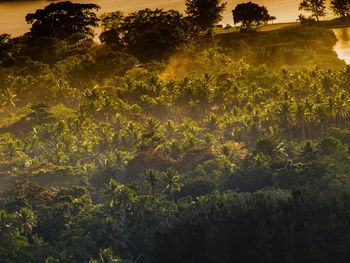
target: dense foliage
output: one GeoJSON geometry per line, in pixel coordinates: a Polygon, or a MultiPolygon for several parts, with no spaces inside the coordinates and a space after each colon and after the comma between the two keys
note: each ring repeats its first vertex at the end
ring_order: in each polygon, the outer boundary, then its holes
{"type": "Polygon", "coordinates": [[[312,13],[312,17],[316,18],[317,21],[319,21],[319,18],[323,16],[325,16],[326,5],[326,1],[324,0],[303,0],[300,2],[299,9],[300,10],[304,10],[312,13]]]}
{"type": "Polygon", "coordinates": [[[197,25],[203,30],[210,28],[214,25],[222,20],[222,12],[225,10],[227,3],[220,0],[185,0],[186,10],[184,11],[188,14],[188,18],[197,25]]]}
{"type": "Polygon", "coordinates": [[[100,37],[103,43],[97,43],[86,37],[73,42],[71,36],[59,37],[48,35],[35,38],[29,35],[13,38],[5,33],[0,38],[0,262],[91,262],[192,262],[347,262],[350,230],[350,161],[350,68],[338,59],[332,47],[337,41],[332,31],[320,27],[297,26],[270,32],[238,32],[212,35],[194,30],[197,26],[175,11],[145,9],[127,16],[115,12],[101,16],[102,33],[100,37]],[[147,39],[155,42],[159,52],[149,49],[147,39]],[[195,31],[193,35],[183,35],[186,26],[195,31]]]}
{"type": "Polygon", "coordinates": [[[250,2],[246,3],[238,4],[234,10],[232,11],[234,24],[241,23],[241,29],[248,30],[250,29],[252,25],[258,26],[262,23],[266,23],[269,21],[276,19],[276,18],[269,15],[267,10],[266,7],[250,2]]]}
{"type": "Polygon", "coordinates": [[[349,16],[350,12],[350,1],[346,0],[332,0],[330,3],[330,7],[334,14],[338,16],[343,17],[349,16]]]}
{"type": "Polygon", "coordinates": [[[63,2],[53,3],[47,6],[43,9],[38,9],[35,13],[26,15],[26,21],[32,25],[30,32],[30,35],[35,38],[42,37],[54,37],[60,39],[65,39],[76,35],[80,35],[83,37],[93,37],[93,32],[91,27],[96,27],[98,19],[93,10],[98,10],[99,6],[95,4],[83,4],[73,3],[69,1],[63,2]]]}

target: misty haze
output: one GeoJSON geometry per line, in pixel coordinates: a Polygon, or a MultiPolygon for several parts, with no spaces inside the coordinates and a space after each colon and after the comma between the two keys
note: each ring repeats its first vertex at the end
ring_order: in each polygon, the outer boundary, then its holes
{"type": "Polygon", "coordinates": [[[278,263],[349,263],[350,254],[350,0],[244,1],[206,0],[144,1],[83,0],[79,1],[0,1],[0,263],[278,263]]]}

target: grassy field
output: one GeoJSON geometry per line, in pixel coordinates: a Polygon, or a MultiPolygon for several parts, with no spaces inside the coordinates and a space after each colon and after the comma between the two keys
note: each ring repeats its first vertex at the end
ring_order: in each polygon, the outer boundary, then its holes
{"type": "MultiPolygon", "coordinates": [[[[286,27],[290,26],[297,25],[300,23],[298,22],[289,22],[287,23],[279,23],[269,24],[262,26],[261,26],[259,31],[264,32],[279,30],[286,27]]],[[[214,32],[217,34],[222,34],[226,33],[239,32],[240,27],[238,26],[236,26],[229,29],[221,28],[220,27],[216,28],[215,28],[214,32]]]]}
{"type": "Polygon", "coordinates": [[[281,23],[269,24],[265,26],[261,27],[260,31],[262,32],[266,32],[270,31],[279,30],[286,27],[291,26],[297,25],[300,23],[298,22],[290,22],[288,23],[281,23]]]}
{"type": "MultiPolygon", "coordinates": [[[[335,28],[350,27],[350,19],[348,18],[336,18],[336,19],[320,21],[320,22],[313,24],[319,26],[329,28],[335,28]]],[[[265,25],[260,27],[260,32],[266,32],[279,30],[290,26],[298,25],[301,23],[297,22],[288,22],[286,23],[273,23],[265,25]]],[[[239,26],[235,26],[229,29],[221,28],[215,28],[215,30],[214,30],[216,34],[221,34],[228,33],[239,32],[240,27],[239,26]]]]}

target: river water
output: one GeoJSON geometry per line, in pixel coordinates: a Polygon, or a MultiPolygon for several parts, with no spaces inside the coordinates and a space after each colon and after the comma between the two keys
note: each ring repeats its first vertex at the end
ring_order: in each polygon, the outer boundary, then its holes
{"type": "Polygon", "coordinates": [[[334,49],[337,53],[339,58],[344,60],[347,64],[350,64],[350,28],[336,28],[338,29],[333,29],[333,31],[337,37],[338,38],[338,42],[337,43],[334,47],[334,49]]]}
{"type": "MultiPolygon", "coordinates": [[[[28,31],[29,27],[25,21],[25,15],[34,11],[39,8],[42,8],[50,2],[41,0],[35,1],[10,1],[8,2],[0,0],[0,33],[9,33],[13,36],[21,35],[28,31]]],[[[153,8],[176,9],[182,12],[185,7],[184,0],[72,0],[73,2],[88,3],[92,2],[100,5],[101,9],[99,13],[121,10],[126,13],[131,12],[148,7],[152,9],[153,8]]],[[[268,9],[270,14],[276,17],[278,22],[295,22],[299,14],[298,8],[299,0],[255,0],[261,5],[265,5],[268,9]]],[[[245,2],[248,1],[234,0],[226,0],[227,4],[227,9],[224,14],[222,24],[233,24],[231,11],[232,11],[238,3],[245,2]]]]}

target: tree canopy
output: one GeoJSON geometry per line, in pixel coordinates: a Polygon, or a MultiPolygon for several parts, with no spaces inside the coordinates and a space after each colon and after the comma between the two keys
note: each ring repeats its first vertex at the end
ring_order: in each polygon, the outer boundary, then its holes
{"type": "Polygon", "coordinates": [[[99,37],[102,43],[113,44],[114,44],[120,47],[122,46],[122,41],[123,23],[125,18],[122,12],[120,11],[114,11],[116,12],[107,13],[103,14],[100,18],[100,25],[102,29],[102,32],[99,37]]]}
{"type": "Polygon", "coordinates": [[[73,3],[69,1],[52,3],[43,9],[39,9],[34,13],[27,14],[26,19],[27,23],[32,24],[30,31],[30,35],[35,38],[42,37],[52,37],[60,39],[66,39],[76,34],[81,35],[78,39],[85,38],[91,38],[94,36],[92,28],[98,26],[98,20],[99,20],[93,10],[97,10],[101,7],[95,4],[87,4],[73,3]]]}
{"type": "Polygon", "coordinates": [[[152,10],[150,9],[144,9],[126,16],[122,23],[121,29],[122,31],[122,41],[130,53],[143,60],[153,58],[159,58],[185,43],[191,36],[190,26],[188,23],[178,11],[174,10],[169,10],[165,11],[161,9],[152,10]]]}
{"type": "Polygon", "coordinates": [[[332,0],[330,3],[330,8],[336,16],[344,17],[350,15],[350,1],[348,0],[332,0]]]}
{"type": "Polygon", "coordinates": [[[303,0],[300,2],[299,9],[300,10],[304,10],[308,12],[311,12],[313,17],[315,17],[318,22],[319,20],[319,18],[325,15],[325,8],[326,10],[325,0],[303,0]]]}
{"type": "Polygon", "coordinates": [[[265,23],[269,21],[277,19],[274,17],[269,15],[268,11],[265,6],[260,6],[257,4],[251,2],[247,2],[249,3],[238,4],[234,10],[232,12],[233,16],[234,24],[241,23],[241,29],[246,30],[250,30],[252,25],[258,26],[262,23],[265,23]]]}
{"type": "Polygon", "coordinates": [[[220,0],[185,0],[186,7],[185,11],[188,15],[191,20],[203,30],[205,30],[211,27],[222,20],[222,13],[225,9],[227,3],[220,0]]]}

